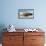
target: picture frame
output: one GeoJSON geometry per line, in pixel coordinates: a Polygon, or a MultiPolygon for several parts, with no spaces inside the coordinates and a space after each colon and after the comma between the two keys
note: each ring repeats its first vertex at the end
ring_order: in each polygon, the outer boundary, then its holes
{"type": "Polygon", "coordinates": [[[34,9],[18,9],[18,18],[21,19],[33,19],[34,17],[34,9]]]}

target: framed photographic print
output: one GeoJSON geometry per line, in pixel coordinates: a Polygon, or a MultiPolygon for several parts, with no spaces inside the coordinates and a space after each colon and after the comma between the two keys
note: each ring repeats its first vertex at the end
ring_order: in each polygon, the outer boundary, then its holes
{"type": "Polygon", "coordinates": [[[33,19],[34,17],[34,9],[19,9],[18,12],[18,18],[21,19],[33,19]]]}

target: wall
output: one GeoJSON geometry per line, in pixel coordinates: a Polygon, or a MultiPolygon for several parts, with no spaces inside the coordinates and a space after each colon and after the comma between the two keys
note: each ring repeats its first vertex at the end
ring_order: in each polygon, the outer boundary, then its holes
{"type": "Polygon", "coordinates": [[[35,27],[39,27],[46,28],[46,7],[45,3],[46,5],[46,0],[1,0],[1,11],[0,20],[0,24],[4,24],[6,26],[10,24],[16,25],[14,26],[17,28],[24,28],[35,27]],[[18,19],[18,9],[34,9],[34,19],[18,19]]]}
{"type": "Polygon", "coordinates": [[[31,27],[29,28],[34,27],[32,28],[36,27],[34,28],[38,27],[42,28],[46,33],[46,7],[45,3],[46,5],[46,0],[0,0],[0,32],[3,26],[3,28],[9,26],[7,25],[12,24],[17,28],[28,28],[31,27]],[[34,19],[18,19],[18,9],[34,9],[34,19]]]}

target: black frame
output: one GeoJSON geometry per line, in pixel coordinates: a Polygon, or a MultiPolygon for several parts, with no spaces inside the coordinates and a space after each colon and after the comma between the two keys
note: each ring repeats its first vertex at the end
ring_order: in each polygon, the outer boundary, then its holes
{"type": "Polygon", "coordinates": [[[34,17],[34,9],[18,9],[18,18],[21,19],[33,19],[34,17]],[[32,13],[30,15],[26,16],[22,15],[24,16],[21,15],[24,14],[24,12],[32,13]],[[23,14],[21,14],[21,13],[22,13],[23,14]]]}

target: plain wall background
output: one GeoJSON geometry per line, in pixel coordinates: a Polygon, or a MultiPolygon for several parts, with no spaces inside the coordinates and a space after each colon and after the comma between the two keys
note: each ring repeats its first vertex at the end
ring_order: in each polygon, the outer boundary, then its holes
{"type": "Polygon", "coordinates": [[[32,28],[30,27],[34,28],[38,28],[36,27],[42,28],[46,33],[46,0],[0,0],[0,32],[2,28],[6,27],[10,24],[12,24],[16,27],[14,28],[30,28],[28,27],[32,28]],[[34,19],[18,19],[18,9],[34,9],[34,19]]]}
{"type": "Polygon", "coordinates": [[[35,28],[39,27],[45,29],[46,27],[46,7],[45,3],[46,5],[46,0],[0,0],[0,26],[1,24],[6,26],[10,24],[12,24],[17,28],[27,28],[31,27],[29,28],[34,27],[32,28],[36,27],[35,28]],[[34,19],[18,19],[18,9],[34,9],[34,19]]]}

